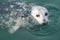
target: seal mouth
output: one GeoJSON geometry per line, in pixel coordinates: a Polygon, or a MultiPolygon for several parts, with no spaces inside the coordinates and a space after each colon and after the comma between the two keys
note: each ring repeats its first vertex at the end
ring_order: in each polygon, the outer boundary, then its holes
{"type": "Polygon", "coordinates": [[[41,24],[43,26],[48,24],[48,22],[45,22],[41,24]]]}
{"type": "Polygon", "coordinates": [[[47,25],[47,23],[43,23],[42,25],[47,25]]]}

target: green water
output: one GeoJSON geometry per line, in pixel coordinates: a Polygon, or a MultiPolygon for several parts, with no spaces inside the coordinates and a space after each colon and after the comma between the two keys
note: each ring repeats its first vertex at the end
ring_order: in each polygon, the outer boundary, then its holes
{"type": "MultiPolygon", "coordinates": [[[[26,1],[31,3],[35,3],[35,4],[43,6],[47,8],[49,12],[49,20],[50,20],[49,24],[46,25],[41,27],[41,30],[38,29],[40,28],[36,28],[36,27],[31,29],[21,29],[17,30],[14,34],[10,34],[6,31],[6,27],[4,30],[0,29],[1,30],[0,33],[0,40],[60,40],[60,0],[23,0],[21,1],[26,1]],[[36,30],[37,29],[39,30],[36,30]]],[[[8,0],[6,0],[0,0],[0,2],[4,2],[8,0]]],[[[9,1],[13,1],[11,0],[9,0],[9,1]]],[[[40,26],[36,26],[38,27],[40,26]]]]}

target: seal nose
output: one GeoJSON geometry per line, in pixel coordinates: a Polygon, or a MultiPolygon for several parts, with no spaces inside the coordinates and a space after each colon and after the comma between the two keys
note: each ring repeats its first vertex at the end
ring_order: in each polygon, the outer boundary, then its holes
{"type": "Polygon", "coordinates": [[[44,19],[43,21],[43,25],[48,23],[49,22],[44,19]]]}
{"type": "Polygon", "coordinates": [[[47,20],[43,19],[44,22],[47,20]]]}

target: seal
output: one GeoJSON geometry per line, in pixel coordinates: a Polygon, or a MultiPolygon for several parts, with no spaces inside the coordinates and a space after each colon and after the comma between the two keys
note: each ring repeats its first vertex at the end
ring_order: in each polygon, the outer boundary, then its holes
{"type": "Polygon", "coordinates": [[[13,33],[20,28],[29,24],[34,25],[39,25],[37,24],[41,25],[49,23],[48,22],[48,15],[49,17],[48,10],[44,7],[32,4],[28,3],[30,4],[23,2],[16,1],[12,1],[10,2],[6,2],[1,4],[0,9],[0,19],[1,23],[0,24],[2,24],[2,25],[6,24],[8,26],[5,26],[9,28],[9,32],[12,33],[13,33]],[[5,24],[3,24],[3,23],[4,23],[5,24]]]}

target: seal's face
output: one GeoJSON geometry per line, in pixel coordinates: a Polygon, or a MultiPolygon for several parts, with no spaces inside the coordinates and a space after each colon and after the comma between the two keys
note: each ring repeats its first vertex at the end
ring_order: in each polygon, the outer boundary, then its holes
{"type": "Polygon", "coordinates": [[[48,23],[48,12],[46,8],[39,6],[36,6],[32,7],[31,15],[37,20],[39,24],[44,24],[48,23]]]}

